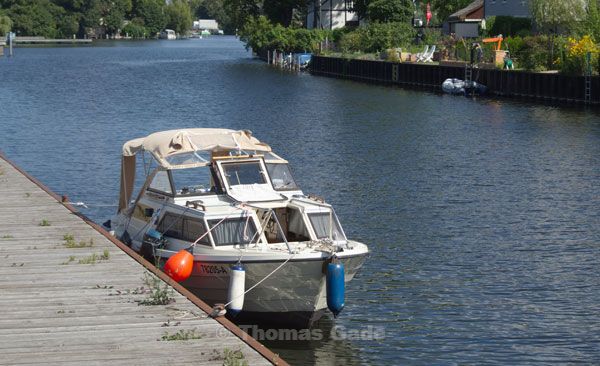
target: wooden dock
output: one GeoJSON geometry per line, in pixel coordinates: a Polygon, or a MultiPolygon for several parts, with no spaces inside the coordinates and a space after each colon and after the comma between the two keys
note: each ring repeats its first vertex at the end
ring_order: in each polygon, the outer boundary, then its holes
{"type": "Polygon", "coordinates": [[[0,153],[0,330],[0,364],[62,364],[161,365],[182,364],[215,365],[231,364],[237,359],[250,365],[272,364],[287,365],[281,359],[223,317],[215,319],[207,316],[210,307],[194,296],[70,206],[59,203],[59,197],[8,160],[0,153]],[[143,305],[158,302],[151,294],[159,288],[158,293],[172,298],[167,305],[143,305]]]}
{"type": "Polygon", "coordinates": [[[44,37],[15,37],[14,41],[15,45],[20,44],[92,44],[92,39],[77,39],[73,38],[59,39],[47,39],[44,37]]]}

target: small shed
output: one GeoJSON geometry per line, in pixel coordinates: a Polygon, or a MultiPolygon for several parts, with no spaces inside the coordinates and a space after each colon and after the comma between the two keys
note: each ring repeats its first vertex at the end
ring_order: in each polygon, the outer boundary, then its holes
{"type": "Polygon", "coordinates": [[[456,38],[470,38],[479,36],[479,29],[484,21],[484,0],[476,0],[467,6],[450,15],[448,19],[449,29],[450,33],[455,35],[456,38]]]}

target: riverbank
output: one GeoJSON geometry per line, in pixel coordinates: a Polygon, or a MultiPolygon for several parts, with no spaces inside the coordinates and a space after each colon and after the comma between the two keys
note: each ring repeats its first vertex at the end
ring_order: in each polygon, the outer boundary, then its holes
{"type": "MultiPolygon", "coordinates": [[[[569,76],[558,74],[540,73],[520,71],[476,68],[472,70],[472,80],[487,86],[488,90],[488,95],[524,99],[542,102],[558,102],[568,104],[584,104],[600,106],[600,76],[569,76]]],[[[416,63],[402,63],[383,61],[376,61],[320,56],[312,56],[310,71],[313,75],[333,77],[380,84],[422,88],[439,91],[444,80],[448,78],[465,79],[466,68],[459,66],[446,66],[416,63]]]]}

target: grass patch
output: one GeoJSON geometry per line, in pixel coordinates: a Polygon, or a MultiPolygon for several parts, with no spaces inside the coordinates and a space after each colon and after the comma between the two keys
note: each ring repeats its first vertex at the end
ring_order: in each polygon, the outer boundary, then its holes
{"type": "Polygon", "coordinates": [[[248,362],[243,354],[240,349],[235,350],[231,350],[227,348],[225,348],[222,353],[215,349],[214,348],[212,352],[212,356],[208,361],[223,361],[223,366],[248,366],[248,362]]]}
{"type": "Polygon", "coordinates": [[[75,240],[73,235],[69,234],[65,234],[63,237],[64,241],[66,241],[62,244],[67,248],[77,248],[94,247],[94,242],[92,238],[88,241],[80,241],[78,244],[75,240]]]}
{"type": "Polygon", "coordinates": [[[25,195],[28,199],[31,195],[31,193],[27,192],[26,194],[25,192],[25,195]]]}
{"type": "Polygon", "coordinates": [[[108,250],[105,249],[103,254],[98,254],[94,253],[91,255],[87,257],[83,258],[78,261],[79,264],[96,264],[97,262],[104,261],[108,260],[110,255],[109,256],[108,250]]]}
{"type": "Polygon", "coordinates": [[[2,239],[10,239],[15,237],[9,234],[6,234],[2,236],[2,239]]]}
{"type": "Polygon", "coordinates": [[[143,278],[144,283],[148,286],[149,290],[147,298],[138,302],[140,306],[141,305],[149,306],[154,305],[166,305],[174,302],[173,291],[168,284],[164,282],[155,276],[149,275],[146,271],[143,278]]]}
{"type": "Polygon", "coordinates": [[[40,226],[44,227],[51,226],[51,224],[48,220],[44,219],[39,223],[39,227],[40,226]]]}
{"type": "Polygon", "coordinates": [[[180,330],[175,333],[171,334],[170,335],[167,331],[161,338],[162,341],[178,341],[196,339],[200,339],[204,336],[200,333],[198,333],[196,329],[191,329],[193,330],[180,330]]]}

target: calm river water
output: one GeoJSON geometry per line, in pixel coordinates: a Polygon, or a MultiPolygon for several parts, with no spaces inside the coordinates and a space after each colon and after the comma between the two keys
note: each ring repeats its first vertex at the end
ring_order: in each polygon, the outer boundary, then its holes
{"type": "MultiPolygon", "coordinates": [[[[58,193],[92,204],[116,204],[117,198],[120,151],[124,141],[160,130],[185,127],[223,127],[251,130],[291,162],[296,178],[305,191],[325,196],[336,208],[348,236],[369,244],[373,254],[347,290],[346,308],[335,322],[339,329],[331,336],[332,321],[320,325],[324,340],[265,343],[293,364],[351,365],[356,364],[450,364],[489,363],[518,364],[560,362],[600,362],[600,113],[582,108],[560,108],[507,101],[477,100],[279,72],[258,61],[234,38],[216,38],[186,41],[101,43],[93,47],[67,48],[16,48],[14,59],[0,58],[0,150],[58,193]]],[[[82,212],[102,223],[116,208],[92,206],[82,212]]]]}

